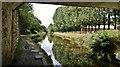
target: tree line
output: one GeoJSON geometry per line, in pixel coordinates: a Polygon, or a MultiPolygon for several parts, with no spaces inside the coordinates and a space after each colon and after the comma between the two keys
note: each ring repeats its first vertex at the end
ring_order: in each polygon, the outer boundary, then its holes
{"type": "Polygon", "coordinates": [[[100,29],[100,25],[103,25],[103,27],[104,25],[103,30],[105,30],[105,25],[108,25],[108,29],[110,29],[110,25],[113,25],[114,27],[114,29],[116,29],[116,25],[120,24],[120,10],[107,8],[103,8],[87,7],[83,7],[67,6],[60,6],[62,7],[58,7],[55,12],[53,18],[54,24],[52,26],[54,31],[81,31],[81,28],[86,28],[90,29],[90,26],[92,30],[94,26],[95,30],[100,29]]]}

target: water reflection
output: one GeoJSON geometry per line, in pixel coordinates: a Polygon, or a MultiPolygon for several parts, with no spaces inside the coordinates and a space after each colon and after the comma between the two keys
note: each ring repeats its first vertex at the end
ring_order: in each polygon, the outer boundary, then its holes
{"type": "Polygon", "coordinates": [[[116,54],[116,58],[120,60],[120,52],[117,52],[116,54]]]}
{"type": "Polygon", "coordinates": [[[61,64],[56,60],[52,50],[53,46],[53,41],[50,43],[48,39],[48,36],[46,36],[46,38],[42,41],[37,43],[40,44],[42,49],[47,53],[47,55],[51,57],[53,64],[55,67],[61,67],[61,64]]]}
{"type": "Polygon", "coordinates": [[[89,57],[88,54],[88,49],[84,47],[77,44],[75,44],[72,42],[70,42],[70,41],[57,36],[54,36],[53,39],[54,44],[53,47],[53,51],[56,58],[61,64],[63,67],[65,66],[63,65],[75,66],[73,65],[86,66],[87,67],[92,64],[92,60],[87,57],[89,57]]]}
{"type": "MultiPolygon", "coordinates": [[[[87,67],[92,65],[92,67],[98,67],[100,66],[95,63],[94,64],[92,58],[91,60],[89,56],[90,52],[89,54],[89,49],[84,46],[80,45],[82,44],[75,43],[73,40],[72,42],[68,39],[62,38],[64,37],[56,36],[49,35],[42,41],[38,43],[40,44],[42,49],[46,52],[48,56],[50,56],[55,67],[61,67],[61,66],[63,67],[67,65],[69,65],[73,67],[74,65],[78,65],[83,67],[87,67]]],[[[70,66],[66,66],[68,67],[70,66]]]]}

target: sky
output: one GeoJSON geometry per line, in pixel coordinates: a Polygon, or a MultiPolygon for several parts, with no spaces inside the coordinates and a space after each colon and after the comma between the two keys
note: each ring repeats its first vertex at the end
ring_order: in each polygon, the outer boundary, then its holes
{"type": "Polygon", "coordinates": [[[56,9],[57,8],[61,6],[62,5],[58,5],[46,4],[41,4],[31,3],[33,4],[33,8],[34,12],[33,12],[36,17],[41,20],[43,26],[44,25],[47,29],[50,23],[53,23],[53,19],[52,19],[55,11],[56,9]]]}

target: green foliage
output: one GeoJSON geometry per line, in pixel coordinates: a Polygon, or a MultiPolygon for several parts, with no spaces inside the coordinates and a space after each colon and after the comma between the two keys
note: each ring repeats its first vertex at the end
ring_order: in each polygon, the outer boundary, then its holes
{"type": "Polygon", "coordinates": [[[64,65],[68,65],[68,67],[71,67],[69,66],[73,67],[74,65],[78,65],[84,67],[84,66],[87,67],[92,65],[92,61],[89,57],[88,48],[87,50],[86,46],[80,46],[82,45],[81,43],[79,47],[78,44],[74,43],[75,39],[73,42],[73,38],[71,41],[72,36],[71,38],[66,37],[68,36],[60,35],[55,35],[55,33],[52,39],[54,44],[53,46],[53,50],[56,58],[61,64],[62,65],[63,65],[63,67],[65,66],[64,65]]]}
{"type": "MultiPolygon", "coordinates": [[[[110,21],[110,25],[111,24],[113,25],[115,24],[114,21],[116,20],[111,21],[108,19],[107,15],[109,14],[110,16],[109,15],[109,19],[110,17],[111,16],[115,16],[114,13],[115,11],[111,11],[115,9],[101,8],[97,8],[87,7],[83,7],[67,6],[62,6],[58,8],[57,8],[55,13],[54,14],[53,18],[55,27],[56,30],[54,31],[78,31],[82,29],[80,28],[84,28],[88,26],[92,26],[92,27],[94,26],[101,25],[105,24],[103,25],[107,24],[107,21],[110,21]]],[[[118,24],[120,22],[119,19],[120,13],[117,9],[116,12],[117,12],[116,15],[117,16],[119,17],[117,18],[113,18],[118,20],[117,23],[118,24]]]]}
{"type": "Polygon", "coordinates": [[[94,34],[93,35],[91,38],[90,42],[90,46],[92,50],[91,51],[92,55],[91,55],[93,59],[94,57],[95,61],[101,63],[99,64],[112,63],[117,63],[118,62],[116,58],[116,55],[114,54],[116,51],[116,49],[117,51],[120,46],[120,32],[117,30],[101,30],[103,31],[99,31],[94,34]]]}
{"type": "Polygon", "coordinates": [[[55,55],[57,60],[64,66],[65,65],[69,65],[74,66],[75,65],[88,66],[92,65],[92,61],[90,58],[89,59],[87,54],[85,55],[83,55],[78,52],[81,52],[77,50],[78,48],[74,48],[66,45],[62,45],[58,44],[55,43],[53,49],[55,55]],[[76,53],[76,49],[77,51],[76,53]],[[73,49],[75,50],[72,50],[73,49]]]}
{"type": "Polygon", "coordinates": [[[28,34],[33,33],[34,34],[38,32],[46,31],[46,30],[45,26],[41,25],[41,21],[33,15],[33,13],[32,4],[28,3],[23,4],[18,10],[19,12],[19,18],[20,32],[22,34],[28,34]]]}
{"type": "Polygon", "coordinates": [[[52,34],[54,31],[54,25],[52,24],[51,23],[48,27],[48,33],[52,34]]]}
{"type": "Polygon", "coordinates": [[[98,16],[97,12],[100,12],[96,10],[98,9],[87,7],[80,7],[66,6],[61,6],[63,7],[59,7],[58,10],[57,8],[55,13],[53,17],[53,18],[55,25],[56,26],[58,31],[69,31],[76,30],[74,31],[79,30],[82,28],[87,26],[88,25],[95,25],[97,22],[96,18],[97,19],[99,19],[100,16],[98,16]],[[95,17],[96,16],[98,17],[95,17]]]}
{"type": "Polygon", "coordinates": [[[55,35],[51,34],[47,34],[49,42],[52,43],[53,40],[53,36],[55,35]]]}
{"type": "Polygon", "coordinates": [[[33,41],[36,43],[39,42],[45,38],[46,34],[45,32],[41,32],[43,33],[32,34],[30,37],[32,40],[33,41]]]}

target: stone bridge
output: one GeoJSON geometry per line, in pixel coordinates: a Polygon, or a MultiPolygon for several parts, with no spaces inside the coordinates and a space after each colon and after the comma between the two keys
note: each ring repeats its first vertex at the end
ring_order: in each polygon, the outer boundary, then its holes
{"type": "MultiPolygon", "coordinates": [[[[9,65],[11,61],[13,58],[16,47],[18,43],[19,35],[18,18],[19,20],[18,16],[17,9],[23,4],[25,3],[21,1],[23,0],[19,0],[19,2],[0,2],[1,5],[2,3],[2,10],[1,8],[0,12],[2,12],[2,14],[0,14],[2,17],[2,22],[0,22],[0,38],[1,36],[0,45],[0,53],[1,51],[0,58],[0,66],[1,64],[4,65],[9,65]],[[2,45],[2,49],[1,47],[2,45]]],[[[50,1],[54,1],[54,2],[47,2],[47,0],[40,0],[44,2],[40,2],[38,3],[50,4],[54,4],[67,5],[80,6],[95,7],[102,7],[111,8],[120,9],[120,2],[118,0],[114,0],[117,2],[99,2],[100,1],[102,0],[98,0],[98,2],[90,2],[84,2],[84,0],[81,0],[81,2],[78,2],[75,0],[77,2],[70,3],[72,2],[67,2],[68,0],[63,0],[66,1],[66,2],[56,2],[54,0],[50,0],[50,1]]]]}

